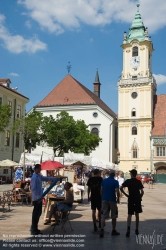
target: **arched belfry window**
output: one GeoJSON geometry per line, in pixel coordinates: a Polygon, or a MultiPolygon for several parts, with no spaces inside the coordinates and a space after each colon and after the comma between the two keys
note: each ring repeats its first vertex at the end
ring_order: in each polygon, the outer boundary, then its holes
{"type": "Polygon", "coordinates": [[[134,46],[132,50],[132,55],[133,57],[138,56],[138,47],[136,46],[134,46]]]}
{"type": "Polygon", "coordinates": [[[131,149],[132,153],[132,158],[138,158],[138,146],[135,140],[135,138],[131,149]]]}
{"type": "Polygon", "coordinates": [[[91,134],[97,134],[95,135],[99,136],[99,130],[96,128],[94,128],[91,130],[91,134]]]}
{"type": "Polygon", "coordinates": [[[137,127],[132,127],[132,135],[137,135],[137,127]]]}

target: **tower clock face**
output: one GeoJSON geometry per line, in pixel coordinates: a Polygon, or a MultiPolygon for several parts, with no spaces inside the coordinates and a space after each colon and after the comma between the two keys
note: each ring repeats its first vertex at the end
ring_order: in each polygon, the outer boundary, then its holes
{"type": "Polygon", "coordinates": [[[140,64],[140,57],[136,56],[138,57],[132,57],[130,61],[130,64],[132,68],[138,67],[140,64]]]}

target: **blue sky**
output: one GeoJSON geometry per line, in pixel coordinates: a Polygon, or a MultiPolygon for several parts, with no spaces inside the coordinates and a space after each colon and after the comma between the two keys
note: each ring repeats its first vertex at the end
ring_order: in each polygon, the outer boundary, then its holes
{"type": "MultiPolygon", "coordinates": [[[[71,66],[71,75],[83,84],[88,88],[93,91],[93,84],[95,77],[96,69],[98,68],[101,84],[101,99],[117,114],[118,106],[117,82],[122,70],[122,52],[121,45],[123,41],[123,35],[124,31],[128,32],[137,10],[136,5],[137,1],[127,0],[25,0],[0,0],[0,78],[9,78],[12,82],[11,87],[18,87],[18,91],[30,99],[26,109],[28,111],[40,101],[66,76],[68,63],[70,60],[71,66]]],[[[166,94],[166,51],[165,47],[166,41],[166,0],[140,0],[140,11],[145,27],[148,27],[153,43],[155,51],[153,53],[153,73],[158,83],[157,94],[166,94]]]]}

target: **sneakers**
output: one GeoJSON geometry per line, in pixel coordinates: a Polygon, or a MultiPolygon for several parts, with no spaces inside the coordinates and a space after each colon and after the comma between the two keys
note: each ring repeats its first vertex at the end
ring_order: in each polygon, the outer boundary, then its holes
{"type": "Polygon", "coordinates": [[[116,236],[120,235],[120,233],[115,230],[112,230],[112,231],[111,235],[116,236]]]}
{"type": "Polygon", "coordinates": [[[136,236],[137,235],[139,235],[139,232],[137,228],[135,231],[136,236]]]}
{"type": "Polygon", "coordinates": [[[126,233],[126,237],[130,237],[130,232],[129,229],[126,233]]]}
{"type": "Polygon", "coordinates": [[[94,226],[94,232],[97,232],[98,230],[97,226],[94,226]]]}
{"type": "Polygon", "coordinates": [[[37,229],[36,231],[31,231],[31,235],[42,235],[42,232],[41,231],[37,229]]]}
{"type": "Polygon", "coordinates": [[[103,238],[104,236],[104,230],[101,230],[100,233],[100,238],[103,238]]]}

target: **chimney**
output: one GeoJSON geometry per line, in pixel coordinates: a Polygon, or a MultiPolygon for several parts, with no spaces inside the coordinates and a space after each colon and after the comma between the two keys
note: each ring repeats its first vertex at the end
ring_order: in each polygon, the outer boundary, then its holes
{"type": "Polygon", "coordinates": [[[97,70],[94,83],[93,82],[94,86],[94,92],[100,99],[100,86],[101,84],[99,78],[98,70],[97,70]]]}

